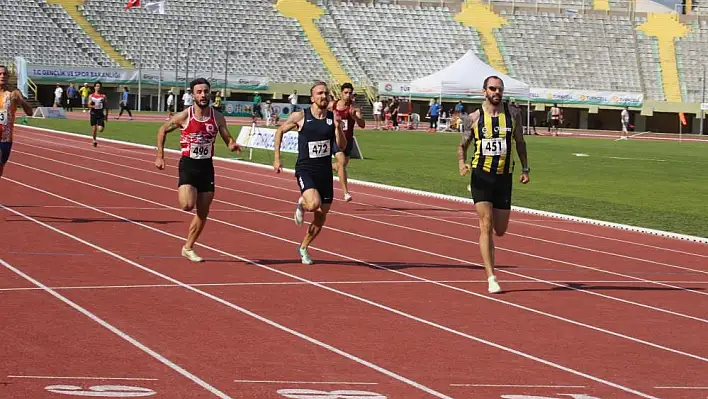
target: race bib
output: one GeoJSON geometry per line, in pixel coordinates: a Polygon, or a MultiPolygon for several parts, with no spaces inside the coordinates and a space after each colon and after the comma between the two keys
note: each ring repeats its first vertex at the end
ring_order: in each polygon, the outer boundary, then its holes
{"type": "Polygon", "coordinates": [[[319,158],[329,156],[331,155],[330,150],[330,140],[322,140],[320,141],[316,141],[308,142],[309,150],[309,158],[319,158]]]}
{"type": "Polygon", "coordinates": [[[507,151],[506,142],[505,138],[492,138],[490,139],[482,139],[482,154],[485,156],[500,156],[505,155],[507,151]]]}
{"type": "Polygon", "coordinates": [[[348,129],[348,119],[343,119],[341,120],[342,126],[342,131],[347,131],[348,129]]]}
{"type": "Polygon", "coordinates": [[[7,110],[2,109],[1,111],[0,109],[0,125],[2,125],[4,126],[8,124],[8,117],[7,110]]]}
{"type": "Polygon", "coordinates": [[[200,144],[192,143],[190,146],[190,158],[195,159],[204,159],[211,158],[212,154],[212,144],[200,144]]]}

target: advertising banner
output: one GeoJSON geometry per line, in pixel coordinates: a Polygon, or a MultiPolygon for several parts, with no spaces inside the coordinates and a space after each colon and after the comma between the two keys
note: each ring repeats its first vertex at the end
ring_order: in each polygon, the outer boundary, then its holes
{"type": "Polygon", "coordinates": [[[579,90],[546,89],[542,88],[531,88],[531,101],[537,103],[581,104],[590,105],[627,107],[641,107],[643,103],[643,94],[639,93],[616,92],[606,91],[579,90]]]}

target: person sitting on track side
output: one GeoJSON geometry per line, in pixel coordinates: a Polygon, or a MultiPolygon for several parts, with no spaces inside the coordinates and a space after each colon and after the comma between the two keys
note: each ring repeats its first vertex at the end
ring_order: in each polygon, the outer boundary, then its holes
{"type": "Polygon", "coordinates": [[[291,113],[287,121],[275,131],[274,160],[273,166],[276,173],[281,173],[282,165],[280,158],[280,149],[283,134],[297,128],[298,132],[298,156],[295,168],[295,174],[301,193],[297,206],[294,219],[297,225],[301,225],[303,221],[303,214],[305,210],[314,213],[314,219],[298,249],[302,264],[313,264],[307,248],[320,232],[324,224],[333,199],[333,174],[331,161],[332,151],[331,146],[336,141],[338,148],[343,151],[346,147],[347,141],[342,128],[342,121],[333,111],[328,110],[329,100],[329,90],[325,82],[317,82],[311,88],[311,97],[312,105],[304,110],[291,113]]]}
{"type": "Polygon", "coordinates": [[[215,184],[215,177],[213,161],[214,145],[217,135],[220,134],[227,147],[232,151],[241,152],[241,148],[231,136],[224,116],[210,106],[210,84],[205,78],[197,78],[190,83],[190,88],[194,95],[194,104],[177,113],[167,122],[160,127],[157,136],[157,158],[154,165],[161,170],[165,168],[164,149],[166,134],[181,127],[180,143],[181,153],[179,164],[178,197],[181,208],[186,211],[192,211],[196,206],[196,213],[191,222],[187,239],[182,249],[182,255],[194,263],[204,260],[195,253],[193,246],[204,229],[214,196],[215,184]]]}

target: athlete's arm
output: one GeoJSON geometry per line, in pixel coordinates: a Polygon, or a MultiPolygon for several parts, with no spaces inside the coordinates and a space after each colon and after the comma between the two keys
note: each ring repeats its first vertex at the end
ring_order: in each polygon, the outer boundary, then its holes
{"type": "Polygon", "coordinates": [[[516,144],[516,150],[518,154],[523,169],[522,174],[520,179],[521,183],[528,183],[529,179],[527,154],[526,143],[524,139],[522,122],[521,113],[517,110],[512,112],[512,116],[515,122],[514,125],[514,129],[513,133],[516,144]]]}
{"type": "Polygon", "coordinates": [[[280,173],[282,169],[282,164],[280,160],[280,151],[282,139],[283,134],[294,129],[298,127],[302,121],[304,117],[304,111],[291,112],[286,121],[276,130],[274,138],[274,161],[273,166],[276,173],[280,173]]]}
{"type": "Polygon", "coordinates": [[[474,124],[476,123],[480,113],[476,111],[465,116],[462,121],[462,139],[457,149],[458,163],[460,173],[461,177],[466,175],[470,168],[466,161],[467,157],[467,150],[472,140],[472,132],[474,124]]]}
{"type": "Polygon", "coordinates": [[[342,121],[341,117],[335,114],[334,120],[335,128],[335,136],[337,144],[340,150],[343,151],[346,149],[347,144],[347,140],[342,128],[342,121]]]}
{"type": "Polygon", "coordinates": [[[352,114],[353,118],[360,128],[364,128],[365,126],[365,121],[363,117],[363,115],[360,108],[355,108],[353,113],[352,114]]]}
{"type": "Polygon", "coordinates": [[[19,106],[23,109],[26,114],[26,115],[31,116],[33,111],[31,106],[26,102],[23,95],[18,89],[14,90],[15,100],[19,106]]]}
{"type": "Polygon", "coordinates": [[[155,165],[160,170],[164,169],[164,147],[167,133],[172,131],[185,125],[187,120],[188,109],[186,109],[176,114],[159,128],[157,135],[157,157],[155,165]]]}
{"type": "Polygon", "coordinates": [[[218,126],[219,132],[226,145],[230,151],[235,151],[239,154],[241,151],[241,146],[236,143],[229,130],[224,115],[217,111],[211,111],[214,112],[216,121],[218,126]]]}

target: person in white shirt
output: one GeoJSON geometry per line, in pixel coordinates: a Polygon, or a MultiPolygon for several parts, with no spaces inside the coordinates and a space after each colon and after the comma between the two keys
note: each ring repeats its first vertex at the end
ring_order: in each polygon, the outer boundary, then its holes
{"type": "Polygon", "coordinates": [[[185,109],[193,105],[193,97],[191,92],[189,88],[187,88],[185,93],[182,98],[184,106],[185,109]]]}
{"type": "Polygon", "coordinates": [[[375,121],[376,126],[375,129],[379,131],[382,119],[382,117],[381,119],[383,108],[383,104],[379,97],[377,96],[376,100],[373,105],[373,114],[375,121]]]}
{"type": "Polygon", "coordinates": [[[167,106],[168,116],[165,120],[170,120],[174,113],[175,109],[175,97],[174,93],[170,90],[167,100],[167,106]]]}
{"type": "Polygon", "coordinates": [[[291,94],[288,98],[289,101],[292,107],[291,112],[291,113],[297,111],[297,103],[298,99],[297,90],[294,90],[293,94],[291,94]]]}
{"type": "Polygon", "coordinates": [[[54,92],[54,107],[62,107],[62,102],[63,90],[59,83],[56,83],[56,88],[54,92]]]}
{"type": "Polygon", "coordinates": [[[629,114],[628,107],[626,107],[622,110],[621,115],[622,131],[620,139],[627,139],[629,122],[629,114]]]}

